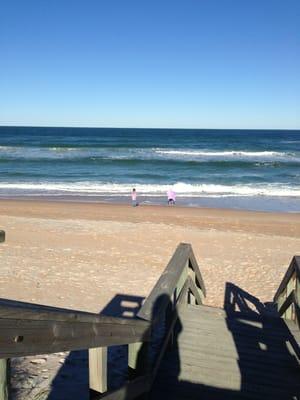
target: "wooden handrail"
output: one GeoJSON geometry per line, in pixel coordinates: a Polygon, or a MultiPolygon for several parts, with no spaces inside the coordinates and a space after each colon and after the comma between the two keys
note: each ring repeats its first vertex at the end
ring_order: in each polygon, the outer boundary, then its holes
{"type": "Polygon", "coordinates": [[[286,319],[295,321],[300,327],[300,315],[299,311],[300,295],[300,256],[294,256],[284,276],[278,289],[275,294],[274,298],[274,302],[277,303],[277,307],[279,315],[286,319]]]}
{"type": "MultiPolygon", "coordinates": [[[[186,269],[186,266],[195,272],[195,283],[205,296],[206,294],[205,286],[196,260],[192,248],[190,244],[182,243],[178,245],[178,246],[167,266],[141,308],[137,315],[140,318],[148,321],[158,319],[165,311],[169,301],[172,297],[173,294],[176,289],[179,282],[186,269]]],[[[182,285],[183,285],[186,277],[183,278],[182,285]]]]}
{"type": "Polygon", "coordinates": [[[149,390],[169,341],[172,339],[173,331],[177,318],[177,309],[193,298],[197,304],[201,304],[206,294],[204,283],[196,260],[190,244],[180,243],[166,268],[140,310],[136,319],[131,319],[108,317],[91,313],[22,302],[0,299],[0,358],[3,362],[2,377],[6,370],[6,358],[85,349],[89,349],[90,361],[90,388],[97,392],[105,392],[107,388],[106,382],[107,376],[105,367],[101,372],[97,360],[101,356],[101,365],[105,366],[107,361],[107,347],[116,345],[129,344],[129,355],[128,366],[135,368],[135,362],[138,358],[143,357],[141,371],[137,371],[137,377],[116,391],[101,394],[101,398],[116,399],[124,398],[126,392],[127,399],[136,397],[149,390]],[[165,336],[160,349],[151,367],[145,369],[145,365],[149,363],[147,342],[151,341],[151,334],[157,323],[163,316],[166,322],[165,336]]]}
{"type": "Polygon", "coordinates": [[[99,314],[76,310],[57,307],[53,307],[40,304],[30,303],[5,299],[0,298],[0,318],[11,319],[18,319],[18,318],[43,321],[53,320],[62,322],[95,323],[101,322],[104,323],[105,321],[110,322],[112,319],[120,324],[129,324],[135,325],[136,320],[131,319],[103,316],[99,314]]]}
{"type": "Polygon", "coordinates": [[[150,340],[150,324],[144,321],[101,316],[97,314],[88,313],[70,310],[40,306],[41,311],[36,306],[29,303],[21,303],[5,301],[0,302],[0,328],[1,332],[0,341],[0,358],[14,357],[83,349],[124,344],[146,341],[150,340]]]}
{"type": "Polygon", "coordinates": [[[293,290],[288,296],[285,300],[283,304],[279,307],[278,308],[278,312],[281,317],[292,304],[297,304],[297,299],[295,295],[295,291],[293,290]]]}
{"type": "Polygon", "coordinates": [[[299,280],[300,278],[300,256],[294,256],[277,290],[274,296],[274,302],[277,302],[281,293],[284,291],[294,272],[295,272],[299,280]]]}

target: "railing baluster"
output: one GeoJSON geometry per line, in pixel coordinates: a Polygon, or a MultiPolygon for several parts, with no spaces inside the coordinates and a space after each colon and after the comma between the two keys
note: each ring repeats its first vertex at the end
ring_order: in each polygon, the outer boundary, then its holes
{"type": "MultiPolygon", "coordinates": [[[[295,281],[294,276],[295,278],[295,272],[291,277],[287,284],[286,296],[288,297],[291,292],[292,292],[295,287],[295,281]]],[[[285,318],[288,319],[292,319],[293,310],[291,305],[286,311],[284,315],[285,318]]]]}
{"type": "Polygon", "coordinates": [[[5,242],[5,231],[1,230],[0,231],[0,242],[5,242]]]}
{"type": "Polygon", "coordinates": [[[174,302],[176,303],[179,296],[183,287],[188,276],[188,262],[187,262],[185,267],[183,270],[181,275],[179,279],[176,287],[174,293],[174,302]]]}
{"type": "MultiPolygon", "coordinates": [[[[189,290],[188,299],[188,303],[191,305],[196,305],[196,299],[194,295],[191,290],[189,290]]],[[[190,279],[195,283],[196,281],[195,274],[194,270],[190,267],[189,266],[188,272],[190,279]]]]}
{"type": "Polygon", "coordinates": [[[294,256],[275,294],[274,298],[274,302],[277,303],[277,308],[282,318],[291,320],[296,321],[299,327],[299,313],[300,291],[300,256],[294,256]]]}
{"type": "MultiPolygon", "coordinates": [[[[0,359],[0,400],[8,400],[10,396],[10,360],[8,359],[0,359]]],[[[0,231],[0,242],[4,242],[5,240],[5,231],[1,230],[0,231]]]]}
{"type": "Polygon", "coordinates": [[[148,372],[149,364],[148,356],[149,346],[148,342],[140,342],[136,343],[128,344],[128,363],[129,375],[129,379],[132,379],[138,376],[146,374],[148,372]]]}
{"type": "Polygon", "coordinates": [[[298,277],[296,278],[295,289],[295,295],[297,303],[297,304],[294,311],[295,316],[294,317],[295,322],[297,323],[299,328],[300,328],[300,322],[298,312],[299,314],[299,308],[296,307],[300,305],[300,277],[298,277]]]}
{"type": "Polygon", "coordinates": [[[93,348],[89,349],[89,380],[90,394],[90,398],[93,398],[94,392],[99,393],[103,393],[107,391],[107,347],[102,347],[98,348],[93,348]]]}
{"type": "Polygon", "coordinates": [[[0,359],[0,400],[8,400],[10,397],[10,360],[8,359],[0,359]]]}

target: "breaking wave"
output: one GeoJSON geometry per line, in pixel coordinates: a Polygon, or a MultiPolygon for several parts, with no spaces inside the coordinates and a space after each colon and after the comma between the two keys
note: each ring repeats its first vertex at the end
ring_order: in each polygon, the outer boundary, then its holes
{"type": "Polygon", "coordinates": [[[114,196],[124,196],[129,195],[133,187],[137,188],[138,193],[144,196],[164,196],[170,187],[175,191],[178,197],[198,197],[202,196],[209,197],[250,196],[292,197],[300,197],[300,187],[292,187],[275,184],[239,185],[196,184],[190,184],[182,182],[178,182],[172,185],[160,184],[139,184],[135,182],[123,184],[121,183],[98,183],[85,181],[87,182],[74,182],[70,183],[54,182],[42,183],[30,182],[26,183],[20,182],[21,183],[0,182],[0,190],[11,191],[21,191],[24,193],[32,194],[36,193],[55,194],[101,195],[114,196]]]}

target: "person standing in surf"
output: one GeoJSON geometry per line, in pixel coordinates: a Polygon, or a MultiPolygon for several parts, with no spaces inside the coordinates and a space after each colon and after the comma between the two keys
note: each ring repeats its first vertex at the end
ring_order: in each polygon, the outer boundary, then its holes
{"type": "Polygon", "coordinates": [[[135,188],[133,188],[132,191],[131,195],[132,201],[132,206],[134,207],[138,206],[137,197],[137,193],[135,188]]]}
{"type": "Polygon", "coordinates": [[[171,189],[170,189],[167,191],[168,205],[175,205],[176,199],[176,193],[171,189]]]}

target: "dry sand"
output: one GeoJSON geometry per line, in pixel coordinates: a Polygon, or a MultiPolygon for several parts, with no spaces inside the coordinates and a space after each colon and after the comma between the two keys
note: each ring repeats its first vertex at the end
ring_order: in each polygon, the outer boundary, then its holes
{"type": "MultiPolygon", "coordinates": [[[[206,305],[223,306],[225,283],[231,282],[264,301],[271,301],[293,255],[300,252],[300,214],[283,214],[175,207],[144,206],[133,208],[127,205],[121,205],[20,201],[0,201],[0,229],[6,230],[6,241],[0,245],[1,260],[0,277],[0,297],[69,308],[99,312],[120,298],[139,300],[150,292],[180,241],[192,243],[207,289],[206,305]]],[[[46,399],[50,393],[53,399],[88,399],[87,352],[74,352],[13,359],[12,387],[14,400],[46,399]]],[[[118,369],[119,355],[109,362],[109,371],[118,369]]]]}
{"type": "Polygon", "coordinates": [[[218,306],[223,304],[225,282],[232,282],[264,301],[270,301],[293,255],[300,252],[300,214],[268,213],[228,210],[154,206],[141,206],[136,208],[126,205],[24,201],[0,201],[0,228],[6,230],[6,242],[0,246],[1,257],[0,284],[1,297],[12,299],[98,312],[118,294],[146,296],[156,282],[178,244],[182,242],[191,243],[207,288],[206,304],[218,306]]]}

